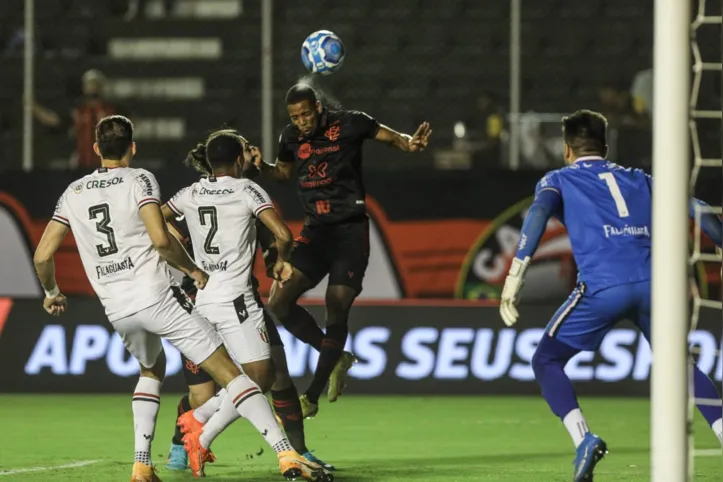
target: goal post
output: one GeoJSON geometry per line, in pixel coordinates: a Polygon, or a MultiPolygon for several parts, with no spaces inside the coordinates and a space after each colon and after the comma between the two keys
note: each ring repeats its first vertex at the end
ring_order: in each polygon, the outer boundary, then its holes
{"type": "Polygon", "coordinates": [[[686,482],[688,474],[688,401],[687,362],[688,308],[687,303],[688,281],[688,210],[690,162],[688,136],[690,55],[689,50],[690,20],[690,3],[678,0],[656,0],[654,12],[653,107],[653,174],[655,179],[653,195],[652,302],[652,334],[653,358],[651,389],[651,458],[653,482],[686,482]]]}

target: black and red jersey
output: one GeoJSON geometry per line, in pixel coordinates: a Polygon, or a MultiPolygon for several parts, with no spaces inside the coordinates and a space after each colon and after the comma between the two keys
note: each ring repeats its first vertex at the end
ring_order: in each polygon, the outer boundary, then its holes
{"type": "Polygon", "coordinates": [[[362,154],[363,140],[375,137],[380,124],[373,118],[362,112],[346,110],[335,111],[323,110],[317,128],[309,135],[304,137],[294,125],[288,125],[280,134],[278,157],[278,161],[296,164],[299,192],[309,224],[335,224],[352,219],[363,217],[366,213],[365,198],[366,194],[362,176],[362,154]]]}

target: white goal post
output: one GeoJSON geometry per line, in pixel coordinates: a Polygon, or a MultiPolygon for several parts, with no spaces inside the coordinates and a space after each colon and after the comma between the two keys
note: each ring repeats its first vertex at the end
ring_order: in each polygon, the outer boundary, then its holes
{"type": "Polygon", "coordinates": [[[656,0],[654,13],[653,110],[653,175],[655,179],[653,194],[652,338],[653,356],[651,391],[651,457],[653,482],[686,482],[688,475],[688,391],[687,377],[688,293],[688,210],[690,161],[688,136],[690,56],[689,45],[691,5],[688,1],[672,0],[656,0]]]}

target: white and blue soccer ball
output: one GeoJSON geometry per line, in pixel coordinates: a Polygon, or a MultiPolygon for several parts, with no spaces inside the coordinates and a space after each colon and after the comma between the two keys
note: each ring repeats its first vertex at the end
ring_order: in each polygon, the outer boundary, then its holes
{"type": "Polygon", "coordinates": [[[334,33],[327,30],[321,30],[310,34],[302,44],[301,55],[304,66],[312,73],[323,75],[328,75],[337,71],[341,68],[345,58],[345,50],[342,40],[334,33]]]}

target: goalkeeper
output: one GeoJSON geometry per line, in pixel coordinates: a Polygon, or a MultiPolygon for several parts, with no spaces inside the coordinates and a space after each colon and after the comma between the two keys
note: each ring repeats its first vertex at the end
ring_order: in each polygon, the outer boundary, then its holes
{"type": "MultiPolygon", "coordinates": [[[[594,468],[607,452],[606,442],[590,432],[579,406],[573,386],[563,369],[569,360],[582,351],[596,351],[607,333],[619,320],[626,318],[633,321],[649,342],[651,330],[651,254],[652,178],[640,170],[623,168],[605,159],[607,153],[606,136],[607,120],[600,114],[589,111],[579,111],[562,119],[566,167],[547,173],[537,185],[535,199],[524,222],[517,251],[503,289],[500,309],[502,318],[509,327],[515,324],[519,316],[515,306],[519,300],[524,275],[550,217],[554,216],[566,226],[579,272],[577,286],[550,321],[532,359],[532,366],[543,396],[554,413],[562,420],[575,445],[574,482],[592,480],[594,468]]],[[[695,366],[694,375],[695,397],[701,399],[721,399],[715,386],[707,375],[695,366]]],[[[700,411],[723,444],[723,423],[720,405],[716,406],[698,405],[700,411]]],[[[704,214],[701,220],[702,229],[720,248],[723,229],[719,216],[704,214]]],[[[690,214],[694,215],[696,205],[705,205],[702,201],[691,199],[690,214]]]]}

